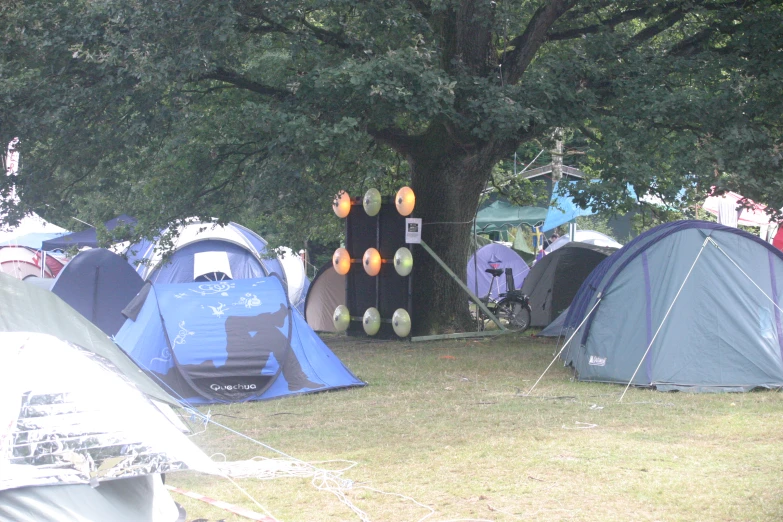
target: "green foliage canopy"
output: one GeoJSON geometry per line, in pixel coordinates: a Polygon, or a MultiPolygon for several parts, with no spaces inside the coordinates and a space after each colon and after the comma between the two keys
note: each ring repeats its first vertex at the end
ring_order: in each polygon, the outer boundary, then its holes
{"type": "MultiPolygon", "coordinates": [[[[776,0],[517,0],[223,0],[7,0],[0,9],[0,138],[23,137],[20,190],[25,204],[60,222],[74,216],[94,222],[124,212],[141,218],[140,232],[150,232],[173,220],[193,215],[240,221],[293,240],[333,240],[341,225],[330,213],[331,195],[344,188],[357,195],[373,185],[387,194],[408,181],[420,195],[424,221],[460,223],[469,220],[494,167],[514,154],[550,146],[553,129],[560,128],[583,147],[576,165],[604,183],[579,186],[576,201],[597,209],[630,210],[635,204],[625,189],[630,182],[638,195],[653,194],[671,202],[684,186],[692,203],[711,186],[736,191],[778,209],[782,207],[780,84],[783,74],[783,11],[776,0]]],[[[457,268],[466,254],[468,230],[460,227],[424,233],[445,238],[440,246],[448,263],[457,268]]],[[[444,310],[465,300],[450,290],[444,310]]]]}

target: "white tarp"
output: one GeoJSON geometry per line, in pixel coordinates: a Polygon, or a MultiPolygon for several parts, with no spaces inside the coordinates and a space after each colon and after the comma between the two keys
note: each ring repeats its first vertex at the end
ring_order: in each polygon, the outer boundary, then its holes
{"type": "Polygon", "coordinates": [[[0,490],[30,486],[69,484],[97,484],[104,480],[163,473],[184,469],[194,469],[210,473],[216,472],[212,461],[169,421],[151,401],[141,392],[107,359],[49,335],[24,332],[0,332],[0,425],[0,490]]]}
{"type": "MultiPolygon", "coordinates": [[[[623,246],[612,238],[599,232],[590,230],[577,230],[575,235],[576,241],[603,247],[620,248],[623,246]]],[[[547,254],[556,250],[571,241],[570,235],[566,234],[553,241],[545,250],[547,254]]]]}

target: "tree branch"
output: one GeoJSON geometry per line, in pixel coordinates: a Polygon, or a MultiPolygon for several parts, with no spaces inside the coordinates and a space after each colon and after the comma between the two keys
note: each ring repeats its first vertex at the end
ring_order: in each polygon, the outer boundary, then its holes
{"type": "MultiPolygon", "coordinates": [[[[633,20],[647,20],[664,15],[671,15],[675,13],[688,13],[696,10],[707,11],[717,11],[732,7],[741,8],[744,0],[737,0],[729,3],[717,2],[709,2],[701,3],[692,8],[684,8],[682,2],[677,1],[659,6],[652,5],[644,8],[626,10],[604,20],[599,23],[550,33],[547,38],[552,41],[567,40],[581,37],[587,34],[593,34],[607,29],[612,30],[618,25],[633,20]]],[[[670,27],[682,18],[682,15],[676,21],[667,19],[651,26],[639,32],[634,38],[638,41],[642,41],[658,34],[664,29],[670,27]],[[659,25],[663,23],[663,29],[654,32],[659,25]],[[648,30],[652,36],[647,36],[648,30]]],[[[564,22],[566,18],[571,20],[572,16],[564,17],[564,22]]],[[[611,5],[609,1],[604,7],[611,5]]]]}
{"type": "Polygon", "coordinates": [[[351,49],[359,47],[357,44],[346,41],[340,34],[323,29],[310,23],[303,17],[297,20],[305,27],[320,41],[327,44],[332,44],[341,49],[351,49]]]}
{"type": "Polygon", "coordinates": [[[584,125],[578,125],[577,128],[589,139],[599,144],[603,145],[604,141],[591,131],[584,125]]]}
{"type": "Polygon", "coordinates": [[[670,49],[669,54],[675,56],[686,56],[694,53],[701,49],[719,53],[724,52],[724,50],[707,47],[706,43],[710,37],[717,33],[726,36],[732,36],[741,31],[746,29],[746,24],[742,23],[737,24],[729,22],[725,20],[718,20],[699,32],[683,40],[675,45],[670,49]]]}
{"type": "Polygon", "coordinates": [[[422,0],[409,0],[409,3],[413,9],[415,9],[424,19],[428,20],[432,14],[432,12],[429,5],[428,5],[422,0]]]}
{"type": "Polygon", "coordinates": [[[368,125],[366,131],[373,139],[390,147],[401,154],[409,154],[415,149],[420,140],[403,132],[398,129],[392,129],[388,128],[380,129],[368,125]]]}
{"type": "Polygon", "coordinates": [[[273,97],[279,99],[286,99],[291,97],[291,93],[285,90],[264,85],[246,78],[235,72],[218,67],[213,72],[203,75],[200,79],[222,81],[243,89],[259,94],[273,97]]]}
{"type": "Polygon", "coordinates": [[[703,45],[711,37],[713,33],[719,26],[720,22],[712,24],[708,27],[689,37],[682,40],[669,49],[669,55],[674,56],[686,56],[698,51],[703,45]]]}
{"type": "Polygon", "coordinates": [[[625,11],[605,20],[600,23],[551,33],[548,36],[548,40],[553,41],[565,40],[579,38],[587,34],[594,34],[607,29],[613,30],[617,25],[631,20],[643,18],[643,15],[649,11],[646,9],[633,9],[625,11]]]}
{"type": "MultiPolygon", "coordinates": [[[[281,22],[276,21],[269,17],[261,6],[243,6],[238,8],[238,12],[250,18],[263,22],[263,24],[254,27],[246,26],[248,32],[255,34],[260,34],[279,33],[289,35],[293,34],[295,31],[281,22]]],[[[317,39],[323,43],[333,45],[341,49],[354,49],[360,46],[356,43],[351,42],[347,40],[339,33],[325,29],[307,21],[306,14],[302,16],[296,16],[288,15],[283,18],[284,21],[293,22],[300,24],[304,27],[317,39]]]]}
{"type": "Polygon", "coordinates": [[[664,18],[640,31],[631,38],[630,45],[631,46],[647,41],[671,27],[683,19],[686,13],[684,10],[677,10],[664,18]]]}
{"type": "Polygon", "coordinates": [[[509,44],[514,49],[506,55],[509,65],[504,70],[505,83],[510,84],[517,84],[540,48],[547,41],[547,33],[557,20],[561,16],[575,5],[577,0],[551,0],[546,4],[539,8],[534,14],[522,35],[515,37],[509,44]]]}

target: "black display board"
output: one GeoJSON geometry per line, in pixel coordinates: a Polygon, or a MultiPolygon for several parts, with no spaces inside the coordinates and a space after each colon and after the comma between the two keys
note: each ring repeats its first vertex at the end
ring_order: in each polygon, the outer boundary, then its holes
{"type": "MultiPolygon", "coordinates": [[[[389,338],[396,337],[390,321],[395,310],[402,308],[415,320],[411,307],[411,275],[401,277],[394,269],[393,258],[398,249],[405,246],[405,218],[399,214],[391,198],[384,198],[379,213],[375,216],[368,216],[361,204],[361,198],[355,198],[351,211],[346,218],[346,247],[352,259],[361,261],[367,248],[377,248],[383,261],[379,274],[375,276],[368,275],[360,262],[352,263],[346,278],[346,304],[352,317],[361,319],[368,308],[373,307],[378,309],[382,321],[380,330],[374,337],[389,338]]],[[[361,320],[352,320],[347,331],[349,335],[366,335],[361,320]]]]}

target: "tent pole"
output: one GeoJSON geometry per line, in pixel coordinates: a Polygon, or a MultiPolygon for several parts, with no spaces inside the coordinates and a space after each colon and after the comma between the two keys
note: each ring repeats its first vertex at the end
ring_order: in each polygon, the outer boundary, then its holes
{"type": "Polygon", "coordinates": [[[459,285],[487,316],[498,326],[500,330],[505,331],[506,329],[497,318],[487,307],[461,280],[431,248],[422,240],[420,244],[426,252],[430,254],[433,258],[459,285]]]}

